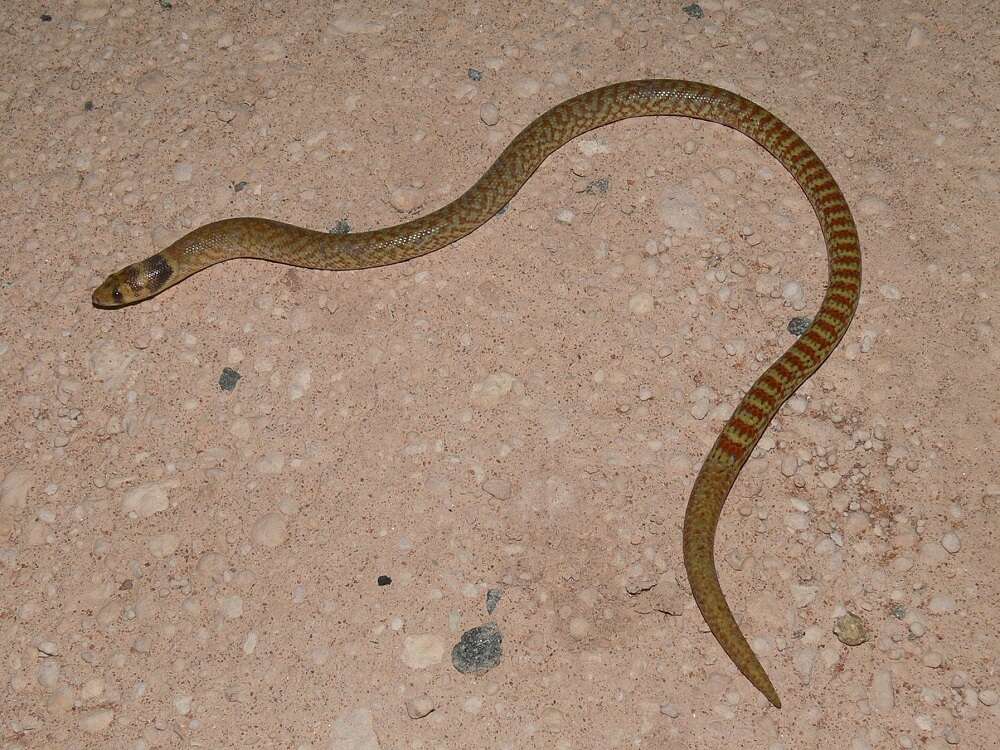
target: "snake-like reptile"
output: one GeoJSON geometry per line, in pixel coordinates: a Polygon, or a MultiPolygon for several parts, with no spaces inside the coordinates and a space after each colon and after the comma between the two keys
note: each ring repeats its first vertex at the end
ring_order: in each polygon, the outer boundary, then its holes
{"type": "Polygon", "coordinates": [[[722,124],[738,130],[763,146],[793,175],[815,211],[827,244],[829,279],[823,302],[808,328],[753,384],[724,426],[695,480],[684,518],[683,555],[692,593],[711,631],[736,666],[778,709],[781,703],[771,681],[735,621],[720,586],[714,561],[714,540],[721,511],[736,477],[779,408],[821,365],[845,334],[858,304],[861,280],[861,251],[855,224],[841,189],[812,149],[780,119],[748,99],[711,85],[681,80],[657,79],[615,83],[582,94],[554,106],[523,129],[470,189],[448,205],[417,219],[379,230],[336,235],[260,218],[229,218],[192,230],[163,251],[110,275],[93,293],[93,305],[112,309],[144,300],[215,263],[236,258],[256,258],[308,268],[339,270],[383,266],[418,257],[450,244],[481,226],[506,205],[549,154],[583,133],[626,118],[660,115],[684,116],[722,124]]]}

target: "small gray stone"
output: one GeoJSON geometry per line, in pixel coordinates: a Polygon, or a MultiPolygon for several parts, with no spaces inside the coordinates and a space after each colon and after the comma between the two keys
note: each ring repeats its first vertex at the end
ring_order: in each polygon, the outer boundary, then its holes
{"type": "Polygon", "coordinates": [[[241,377],[240,373],[233,369],[227,367],[223,369],[218,382],[221,389],[225,391],[233,391],[235,388],[237,383],[241,377]]]}
{"type": "Polygon", "coordinates": [[[488,613],[492,614],[496,608],[502,596],[502,591],[499,589],[491,589],[487,591],[486,600],[486,608],[488,613]]]}
{"type": "Polygon", "coordinates": [[[811,323],[810,319],[806,317],[794,317],[787,323],[787,329],[792,335],[801,336],[808,328],[811,323]]]}
{"type": "Polygon", "coordinates": [[[694,19],[702,19],[704,16],[704,11],[698,3],[694,3],[682,7],[682,10],[690,17],[694,19]]]}
{"type": "Polygon", "coordinates": [[[498,665],[502,657],[502,634],[495,623],[491,622],[469,630],[462,634],[459,643],[454,646],[452,653],[452,663],[457,670],[462,673],[481,672],[490,670],[498,665]]]}

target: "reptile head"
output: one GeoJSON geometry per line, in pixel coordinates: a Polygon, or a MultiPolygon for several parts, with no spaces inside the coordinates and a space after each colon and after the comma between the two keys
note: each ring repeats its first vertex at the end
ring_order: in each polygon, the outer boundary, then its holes
{"type": "Polygon", "coordinates": [[[152,297],[167,286],[167,282],[173,274],[173,269],[162,255],[158,254],[139,262],[128,266],[108,276],[102,284],[93,291],[92,300],[94,306],[100,308],[117,308],[133,304],[152,297]]]}

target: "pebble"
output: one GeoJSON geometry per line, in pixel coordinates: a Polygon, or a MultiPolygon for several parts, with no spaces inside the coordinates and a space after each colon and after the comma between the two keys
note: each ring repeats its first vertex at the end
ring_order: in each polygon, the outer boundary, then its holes
{"type": "Polygon", "coordinates": [[[342,712],[334,721],[331,728],[330,741],[327,750],[380,750],[381,745],[373,727],[372,711],[363,707],[359,707],[342,712]]]}
{"type": "Polygon", "coordinates": [[[277,452],[273,452],[264,455],[257,461],[256,468],[259,473],[267,475],[275,475],[280,474],[284,467],[286,459],[283,454],[277,452]]]}
{"type": "Polygon", "coordinates": [[[628,301],[628,309],[632,314],[640,317],[645,316],[652,312],[654,308],[654,299],[651,293],[643,291],[633,294],[628,301]]]}
{"type": "Polygon", "coordinates": [[[947,552],[954,554],[960,551],[961,547],[960,537],[956,533],[950,532],[945,534],[941,541],[942,545],[947,552]]]}
{"type": "Polygon", "coordinates": [[[984,705],[989,706],[997,705],[998,701],[1000,701],[1000,694],[997,690],[989,689],[979,691],[978,696],[979,701],[984,705]]]}
{"type": "Polygon", "coordinates": [[[59,681],[60,669],[59,664],[52,660],[44,660],[37,666],[36,676],[37,682],[44,688],[51,690],[57,687],[59,681]]]}
{"type": "Polygon", "coordinates": [[[871,686],[871,698],[872,706],[877,713],[885,714],[890,713],[894,706],[894,687],[891,673],[885,670],[878,670],[873,676],[871,686]]]}
{"type": "Polygon", "coordinates": [[[522,98],[531,98],[537,95],[540,90],[541,86],[540,82],[536,79],[529,77],[522,77],[515,81],[512,88],[513,92],[518,96],[522,98]]]}
{"type": "Polygon", "coordinates": [[[876,216],[885,212],[889,207],[886,201],[876,196],[868,194],[861,197],[856,204],[858,213],[863,216],[876,216]]]}
{"type": "Polygon", "coordinates": [[[54,713],[68,713],[74,706],[74,698],[72,689],[67,686],[60,686],[53,691],[48,700],[47,705],[48,709],[54,713]]]}
{"type": "Polygon", "coordinates": [[[170,556],[178,549],[180,542],[180,538],[175,534],[167,532],[162,534],[151,537],[147,541],[147,545],[152,555],[158,559],[163,559],[170,556]]]}
{"type": "Polygon", "coordinates": [[[188,715],[191,710],[193,699],[193,697],[189,695],[176,695],[173,700],[173,704],[175,708],[180,715],[188,715]]]}
{"type": "Polygon", "coordinates": [[[812,675],[818,655],[818,650],[814,647],[804,647],[796,650],[792,656],[792,665],[798,675],[804,684],[808,684],[812,675]]]}
{"type": "Polygon", "coordinates": [[[221,555],[215,552],[210,551],[201,555],[196,566],[196,571],[201,577],[212,581],[218,583],[222,581],[225,575],[228,565],[226,559],[221,555]]]}
{"type": "Polygon", "coordinates": [[[111,724],[114,718],[114,712],[109,709],[98,709],[84,714],[80,720],[80,726],[83,731],[93,734],[100,733],[106,730],[111,724]]]}
{"type": "Polygon", "coordinates": [[[404,638],[402,659],[405,664],[412,669],[424,669],[441,662],[446,651],[446,643],[439,636],[432,634],[410,635],[404,638]]]}
{"type": "Polygon", "coordinates": [[[230,595],[219,598],[219,609],[224,618],[228,620],[236,619],[242,616],[243,612],[243,601],[241,595],[230,595]]]}
{"type": "Polygon", "coordinates": [[[413,187],[405,186],[394,189],[390,194],[389,200],[391,205],[398,211],[405,214],[413,213],[420,209],[424,202],[424,198],[423,191],[413,187]]]}
{"type": "Polygon", "coordinates": [[[106,682],[101,678],[92,678],[83,683],[81,690],[81,698],[84,702],[98,700],[104,693],[106,688],[106,682]]]}
{"type": "Polygon", "coordinates": [[[179,482],[175,480],[166,480],[168,481],[148,483],[134,488],[125,493],[123,500],[123,511],[128,514],[133,514],[140,518],[147,518],[169,508],[169,501],[168,490],[179,486],[179,482]]]}
{"type": "Polygon", "coordinates": [[[896,285],[885,283],[879,285],[878,288],[879,293],[886,299],[895,301],[902,298],[902,293],[896,285]]]}
{"type": "Polygon", "coordinates": [[[254,51],[262,62],[277,62],[286,56],[286,50],[280,39],[276,37],[264,37],[256,41],[253,46],[254,51]]]}
{"type": "Polygon", "coordinates": [[[928,604],[928,611],[932,614],[939,615],[951,613],[956,610],[957,606],[955,599],[951,595],[945,594],[936,594],[930,600],[928,604]]]}
{"type": "Polygon", "coordinates": [[[486,493],[499,500],[507,500],[511,497],[512,489],[510,481],[506,479],[496,478],[493,478],[483,481],[482,488],[486,493]]]}
{"type": "Polygon", "coordinates": [[[833,633],[840,642],[848,646],[859,646],[870,638],[867,627],[862,619],[852,612],[848,612],[835,620],[833,626],[833,633]]]}
{"type": "Polygon", "coordinates": [[[480,672],[487,671],[499,665],[502,657],[502,634],[497,625],[491,622],[464,632],[452,651],[452,664],[460,673],[480,672]]]}
{"type": "Polygon", "coordinates": [[[689,189],[679,186],[669,186],[662,191],[657,205],[658,213],[664,225],[678,234],[689,234],[697,236],[702,236],[706,234],[706,219],[702,205],[694,193],[689,189]]]}
{"type": "Polygon", "coordinates": [[[110,4],[109,0],[80,0],[76,5],[74,16],[77,20],[85,23],[95,21],[104,17],[110,11],[110,4]]]}
{"type": "Polygon", "coordinates": [[[796,607],[801,608],[806,607],[814,601],[819,591],[818,587],[799,584],[792,584],[791,589],[792,598],[796,607]]]}
{"type": "Polygon", "coordinates": [[[489,408],[497,405],[512,391],[516,379],[511,373],[499,372],[488,376],[482,381],[473,386],[471,396],[472,404],[480,408],[489,408]]]}
{"type": "Polygon", "coordinates": [[[25,469],[11,469],[5,476],[0,486],[0,508],[13,509],[26,508],[28,493],[33,485],[33,476],[25,469]]]}
{"type": "Polygon", "coordinates": [[[370,35],[382,33],[385,29],[385,25],[380,22],[358,16],[349,16],[345,15],[335,19],[331,26],[333,29],[342,34],[366,34],[370,35]]]}
{"type": "Polygon", "coordinates": [[[174,178],[176,182],[183,183],[188,182],[191,180],[193,173],[193,164],[189,163],[177,163],[174,168],[174,178]]]}
{"type": "Polygon", "coordinates": [[[485,102],[480,105],[479,115],[482,122],[488,126],[495,126],[499,121],[499,110],[496,104],[492,102],[485,102]]]}
{"type": "Polygon", "coordinates": [[[251,533],[251,537],[256,544],[275,549],[287,540],[287,525],[284,516],[277,512],[271,512],[262,516],[254,523],[251,533]]]}
{"type": "Polygon", "coordinates": [[[570,619],[569,624],[569,631],[571,636],[577,640],[581,640],[589,636],[592,628],[591,624],[586,618],[575,616],[570,619]]]}
{"type": "Polygon", "coordinates": [[[674,703],[666,703],[660,705],[659,709],[660,713],[670,718],[675,719],[680,716],[680,710],[674,703]]]}
{"type": "Polygon", "coordinates": [[[418,697],[409,699],[405,703],[405,708],[408,716],[412,719],[419,719],[428,715],[436,709],[434,701],[426,695],[423,695],[418,697]]]}
{"type": "Polygon", "coordinates": [[[915,26],[911,28],[905,45],[907,50],[912,50],[924,45],[926,40],[926,33],[920,26],[915,26]]]}

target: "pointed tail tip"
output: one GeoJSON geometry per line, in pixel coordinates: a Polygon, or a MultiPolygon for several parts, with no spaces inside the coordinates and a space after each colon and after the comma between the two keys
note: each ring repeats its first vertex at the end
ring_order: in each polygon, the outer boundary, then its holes
{"type": "Polygon", "coordinates": [[[782,706],[781,701],[776,691],[767,676],[765,675],[762,684],[754,684],[760,691],[775,708],[780,709],[782,706]]]}

